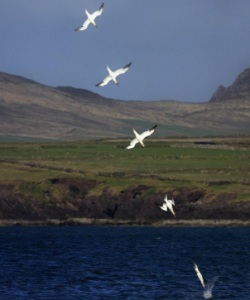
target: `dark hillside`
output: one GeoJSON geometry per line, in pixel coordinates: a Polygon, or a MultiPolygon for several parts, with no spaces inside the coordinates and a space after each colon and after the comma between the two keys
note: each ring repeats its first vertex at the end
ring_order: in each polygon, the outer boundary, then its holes
{"type": "Polygon", "coordinates": [[[50,87],[19,76],[0,73],[0,139],[21,140],[39,139],[70,140],[131,137],[133,126],[140,132],[155,124],[159,125],[154,137],[181,136],[231,135],[250,134],[250,105],[249,68],[240,75],[232,86],[225,92],[216,92],[209,103],[190,103],[175,101],[125,101],[114,99],[108,99],[96,93],[83,89],[71,87],[50,87]]]}

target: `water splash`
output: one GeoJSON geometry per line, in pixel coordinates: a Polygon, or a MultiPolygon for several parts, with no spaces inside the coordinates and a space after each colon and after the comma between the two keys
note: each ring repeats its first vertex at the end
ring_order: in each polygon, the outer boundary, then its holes
{"type": "Polygon", "coordinates": [[[205,299],[209,299],[213,297],[212,292],[214,286],[216,281],[217,281],[218,277],[217,276],[215,277],[207,284],[203,294],[203,296],[205,299]]]}
{"type": "Polygon", "coordinates": [[[208,288],[210,289],[206,289],[203,294],[203,295],[205,299],[209,299],[213,297],[212,293],[212,289],[208,288]]]}

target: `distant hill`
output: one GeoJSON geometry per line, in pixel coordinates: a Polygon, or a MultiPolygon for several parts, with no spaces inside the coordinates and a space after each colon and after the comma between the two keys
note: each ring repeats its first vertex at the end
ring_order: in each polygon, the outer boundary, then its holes
{"type": "Polygon", "coordinates": [[[210,102],[221,101],[225,101],[233,99],[235,100],[240,99],[249,99],[250,95],[250,68],[246,69],[245,69],[242,73],[238,75],[233,83],[228,87],[227,88],[221,85],[218,88],[213,95],[210,101],[210,102]]]}
{"type": "Polygon", "coordinates": [[[133,137],[132,126],[140,131],[146,129],[155,124],[159,125],[154,137],[185,136],[226,135],[250,134],[250,69],[247,69],[239,76],[230,88],[219,88],[208,103],[190,103],[175,101],[125,101],[105,98],[100,95],[87,90],[71,87],[50,87],[22,77],[4,73],[0,73],[0,140],[28,140],[39,139],[67,140],[133,137]]]}

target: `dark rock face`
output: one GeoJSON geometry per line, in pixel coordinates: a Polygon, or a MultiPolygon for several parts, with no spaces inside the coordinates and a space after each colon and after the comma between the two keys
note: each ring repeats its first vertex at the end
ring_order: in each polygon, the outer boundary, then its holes
{"type": "Polygon", "coordinates": [[[228,87],[227,88],[221,85],[218,88],[215,92],[209,102],[222,101],[233,99],[241,99],[247,97],[245,96],[250,96],[250,68],[247,68],[249,69],[245,69],[240,75],[239,74],[233,84],[228,87]]]}
{"type": "MultiPolygon", "coordinates": [[[[105,219],[118,220],[128,220],[132,223],[141,222],[148,224],[169,219],[175,219],[171,212],[162,211],[159,207],[163,203],[164,193],[152,193],[152,187],[144,185],[135,186],[122,191],[115,195],[105,188],[99,196],[94,196],[88,193],[100,183],[94,180],[54,179],[50,180],[53,187],[62,192],[62,197],[57,198],[49,191],[44,191],[42,197],[36,198],[32,196],[27,197],[17,192],[14,185],[0,184],[0,220],[22,220],[33,221],[53,219],[64,220],[71,218],[105,219]]],[[[192,189],[187,187],[172,191],[168,191],[168,196],[175,198],[175,205],[176,219],[192,220],[201,219],[215,219],[219,220],[228,219],[248,220],[250,217],[250,203],[245,203],[233,202],[237,195],[227,193],[216,195],[207,195],[203,190],[197,189],[192,189]]]]}

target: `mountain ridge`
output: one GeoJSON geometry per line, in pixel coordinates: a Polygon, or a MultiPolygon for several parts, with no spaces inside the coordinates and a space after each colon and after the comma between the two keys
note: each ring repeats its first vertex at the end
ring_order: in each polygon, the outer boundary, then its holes
{"type": "MultiPolygon", "coordinates": [[[[244,84],[249,87],[244,89],[244,97],[235,98],[227,96],[219,97],[214,95],[208,103],[190,103],[170,100],[150,101],[128,101],[116,99],[109,99],[88,90],[66,86],[51,87],[26,78],[1,72],[0,77],[0,122],[1,126],[0,137],[7,137],[27,139],[43,139],[66,140],[112,138],[119,138],[131,136],[133,127],[140,131],[146,129],[155,124],[159,124],[155,137],[177,136],[232,135],[250,134],[250,81],[244,84]]],[[[233,85],[234,90],[237,90],[237,86],[242,84],[242,79],[233,85]]]]}
{"type": "Polygon", "coordinates": [[[241,73],[237,76],[235,80],[230,86],[226,87],[222,85],[220,85],[212,96],[210,100],[210,102],[221,101],[226,101],[232,99],[243,99],[249,97],[250,91],[250,68],[247,68],[241,73]]]}

